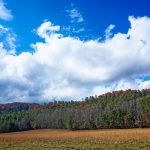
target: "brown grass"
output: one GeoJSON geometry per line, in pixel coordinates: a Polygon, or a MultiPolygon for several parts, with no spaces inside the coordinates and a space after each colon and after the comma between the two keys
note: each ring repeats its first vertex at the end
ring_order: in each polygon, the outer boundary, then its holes
{"type": "MultiPolygon", "coordinates": [[[[21,144],[23,147],[28,149],[28,145],[34,149],[34,148],[39,149],[41,144],[50,149],[76,149],[77,146],[79,150],[80,149],[89,149],[92,147],[97,147],[97,149],[102,149],[102,148],[99,147],[103,147],[103,149],[115,149],[119,148],[120,149],[142,149],[149,150],[150,148],[150,129],[125,129],[103,130],[84,130],[78,131],[60,130],[45,129],[41,130],[37,130],[20,132],[10,133],[0,134],[0,150],[5,148],[6,149],[11,149],[12,144],[13,145],[13,149],[21,149],[21,146],[18,146],[21,144]],[[32,146],[31,145],[34,144],[33,148],[32,146]],[[72,148],[69,147],[72,146],[72,148]]],[[[41,148],[44,149],[46,148],[41,148]]]]}
{"type": "Polygon", "coordinates": [[[85,130],[75,131],[63,130],[55,129],[57,130],[49,129],[43,129],[41,130],[36,130],[20,132],[8,133],[0,134],[0,141],[7,140],[15,141],[22,140],[41,139],[50,139],[75,138],[85,138],[90,137],[106,139],[114,140],[121,139],[127,139],[125,140],[134,139],[138,139],[136,140],[143,139],[150,139],[150,129],[122,129],[104,130],[85,130]]]}

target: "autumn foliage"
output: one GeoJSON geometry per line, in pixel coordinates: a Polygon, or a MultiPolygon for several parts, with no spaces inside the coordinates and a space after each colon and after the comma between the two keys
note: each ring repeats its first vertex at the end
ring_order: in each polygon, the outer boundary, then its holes
{"type": "Polygon", "coordinates": [[[0,107],[0,132],[7,132],[28,130],[35,129],[45,129],[49,128],[54,129],[63,129],[78,130],[85,129],[120,128],[129,128],[146,127],[150,127],[150,91],[149,89],[138,91],[140,90],[129,90],[123,91],[115,91],[98,96],[93,96],[87,97],[81,101],[54,101],[44,105],[36,104],[23,103],[1,104],[0,107]]]}

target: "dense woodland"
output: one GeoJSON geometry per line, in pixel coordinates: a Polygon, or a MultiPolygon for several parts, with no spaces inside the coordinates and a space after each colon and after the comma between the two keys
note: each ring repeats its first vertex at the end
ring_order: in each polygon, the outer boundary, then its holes
{"type": "Polygon", "coordinates": [[[150,127],[150,89],[140,90],[115,91],[111,93],[107,93],[103,95],[86,97],[83,101],[54,101],[44,105],[36,104],[21,103],[3,104],[0,105],[0,132],[8,132],[28,130],[35,129],[54,128],[75,130],[86,129],[91,129],[114,128],[129,128],[146,127],[150,127]]]}

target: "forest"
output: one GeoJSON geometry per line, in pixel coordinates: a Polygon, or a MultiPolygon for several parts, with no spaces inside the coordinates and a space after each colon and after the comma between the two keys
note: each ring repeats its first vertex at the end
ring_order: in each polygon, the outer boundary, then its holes
{"type": "Polygon", "coordinates": [[[91,96],[81,100],[82,101],[57,101],[55,100],[46,104],[24,103],[19,103],[0,104],[0,132],[10,132],[30,130],[39,129],[62,129],[77,130],[94,129],[129,128],[139,128],[150,127],[150,89],[140,90],[134,90],[128,89],[130,90],[122,91],[124,90],[111,92],[98,96],[91,96]]]}

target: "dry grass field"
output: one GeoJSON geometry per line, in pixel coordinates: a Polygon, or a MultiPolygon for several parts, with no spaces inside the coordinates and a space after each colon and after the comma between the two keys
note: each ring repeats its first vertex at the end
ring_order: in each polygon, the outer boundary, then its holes
{"type": "Polygon", "coordinates": [[[71,131],[65,130],[50,130],[46,129],[44,130],[39,130],[20,132],[10,133],[0,134],[0,150],[150,150],[150,129],[130,129],[98,130],[71,131]]]}

